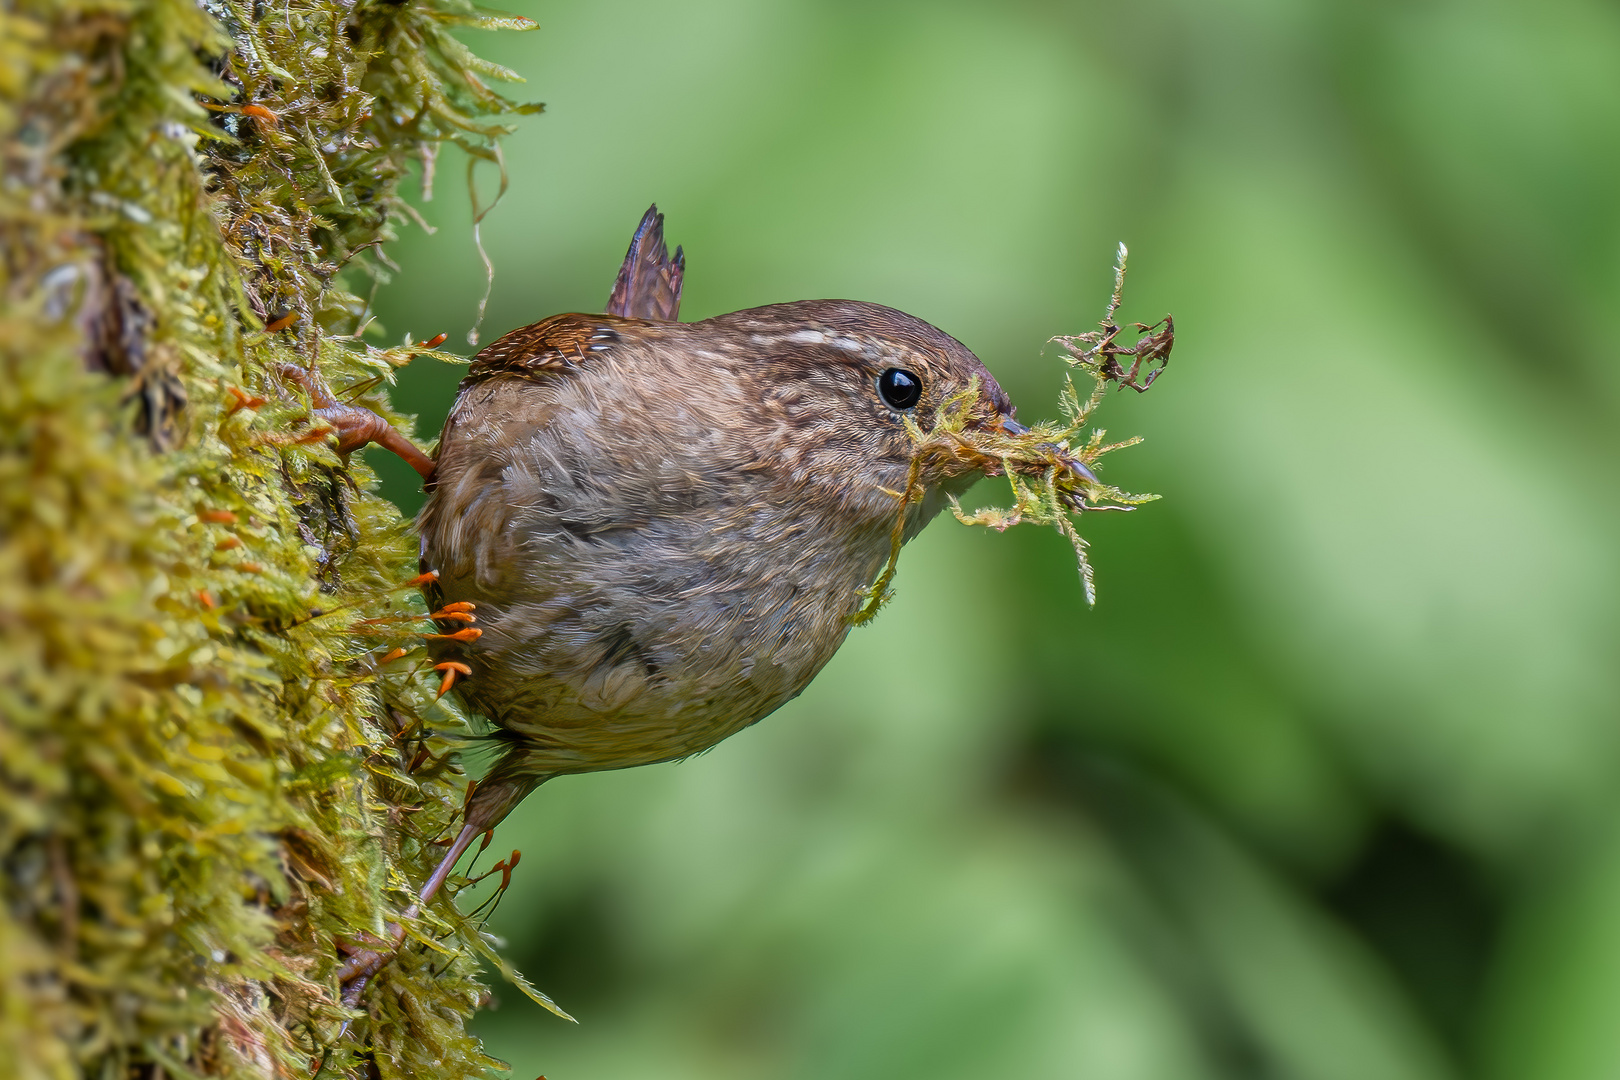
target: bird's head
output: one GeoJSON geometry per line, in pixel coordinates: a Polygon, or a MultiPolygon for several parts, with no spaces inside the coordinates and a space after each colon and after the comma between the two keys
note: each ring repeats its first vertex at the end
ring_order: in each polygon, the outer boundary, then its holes
{"type": "Polygon", "coordinates": [[[908,507],[905,536],[914,535],[945,503],[999,464],[978,454],[918,453],[923,440],[945,422],[969,435],[1022,435],[1011,400],[973,352],[954,338],[922,320],[882,305],[848,300],[810,300],[751,309],[720,316],[691,326],[730,343],[735,356],[743,356],[752,397],[760,406],[758,434],[801,485],[831,493],[844,511],[879,522],[894,520],[897,494],[910,490],[917,496],[908,507]]]}

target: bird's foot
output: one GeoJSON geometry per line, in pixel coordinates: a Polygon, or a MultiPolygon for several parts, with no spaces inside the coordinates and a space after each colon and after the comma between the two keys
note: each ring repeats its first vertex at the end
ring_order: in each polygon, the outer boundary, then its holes
{"type": "Polygon", "coordinates": [[[436,473],[436,463],[377,413],[362,406],[338,403],[315,370],[287,363],[279,369],[282,377],[301,386],[309,394],[314,418],[330,427],[337,436],[337,451],[345,457],[368,444],[375,443],[402,458],[428,483],[436,473]]]}
{"type": "Polygon", "coordinates": [[[389,923],[388,942],[359,943],[339,942],[339,949],[347,955],[337,972],[337,980],[341,988],[341,1001],[345,1007],[355,1008],[367,984],[397,953],[405,935],[403,927],[397,923],[389,923]]]}

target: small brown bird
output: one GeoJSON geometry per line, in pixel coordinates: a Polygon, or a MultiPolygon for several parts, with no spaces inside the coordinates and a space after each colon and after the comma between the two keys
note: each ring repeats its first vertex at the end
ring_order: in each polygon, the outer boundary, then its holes
{"type": "MultiPolygon", "coordinates": [[[[433,604],[474,604],[481,636],[470,642],[436,642],[436,659],[460,661],[471,670],[456,689],[505,736],[503,755],[469,800],[463,828],[420,896],[431,897],[473,838],[491,828],[536,786],[555,776],[670,761],[697,753],[761,719],[802,691],[843,642],[866,591],[890,555],[905,490],[925,492],[905,505],[903,539],[909,539],[981,474],[945,460],[925,466],[911,483],[915,444],[905,421],[929,431],[941,402],[972,389],[968,422],[1017,433],[1012,404],[972,352],[941,330],[892,308],[843,299],[774,304],[687,324],[677,322],[685,258],[667,254],[655,206],[638,227],[604,315],[561,314],[507,334],[475,357],[444,427],[419,523],[423,567],[437,572],[433,604]]],[[[377,954],[363,954],[344,969],[349,979],[375,969],[377,954]]]]}

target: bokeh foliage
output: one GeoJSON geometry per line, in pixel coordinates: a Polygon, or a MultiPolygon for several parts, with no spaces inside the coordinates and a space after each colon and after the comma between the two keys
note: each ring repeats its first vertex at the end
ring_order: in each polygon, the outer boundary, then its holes
{"type": "Polygon", "coordinates": [[[457,0],[339,4],[318,0],[200,7],[189,0],[21,0],[0,10],[0,644],[0,1058],[17,1078],[230,1075],[483,1076],[493,1064],[464,1023],[483,995],[474,955],[490,951],[474,925],[443,903],[412,926],[438,948],[411,948],[375,981],[358,1011],[341,1007],[335,980],[339,938],[380,932],[438,856],[432,841],[459,809],[464,781],[435,730],[458,727],[418,649],[391,663],[384,656],[422,631],[413,538],[394,506],[367,492],[371,474],[338,461],[288,364],[317,373],[349,395],[371,391],[421,347],[377,351],[357,340],[370,283],[387,275],[381,244],[406,208],[397,187],[411,160],[428,163],[442,141],[490,158],[510,106],[481,80],[502,70],[472,56],[451,29],[523,21],[487,18],[457,0]]]}
{"type": "MultiPolygon", "coordinates": [[[[1176,362],[1146,397],[1111,396],[1099,419],[1147,442],[1107,463],[1104,480],[1165,497],[1133,514],[1087,522],[1101,599],[1088,614],[1065,543],[1035,529],[989,535],[940,520],[905,550],[893,602],[796,703],[691,763],[547,784],[500,832],[526,855],[496,922],[513,956],[582,1023],[557,1024],[517,999],[481,1021],[495,1051],[529,1074],[635,1077],[1478,1077],[1592,1080],[1620,1073],[1620,869],[1615,486],[1620,218],[1620,13],[1597,0],[1364,2],[700,2],[525,5],[544,32],[496,43],[494,57],[530,75],[550,111],[505,144],[515,192],[485,229],[496,270],[492,332],[563,310],[599,310],[636,217],[655,198],[688,257],[686,317],[827,294],[886,302],[933,321],[975,348],[1030,420],[1055,417],[1059,359],[1044,340],[1092,328],[1116,241],[1132,248],[1126,319],[1177,316],[1176,362]]],[[[411,232],[394,251],[408,273],[378,299],[389,334],[457,332],[472,319],[484,276],[448,184],[433,237],[411,232]]],[[[430,431],[449,402],[453,373],[412,366],[400,393],[430,431]]]]}

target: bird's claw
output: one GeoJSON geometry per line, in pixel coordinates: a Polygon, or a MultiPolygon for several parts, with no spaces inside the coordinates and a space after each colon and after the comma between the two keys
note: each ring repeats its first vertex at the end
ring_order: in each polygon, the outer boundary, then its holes
{"type": "Polygon", "coordinates": [[[404,937],[404,928],[396,924],[390,924],[391,945],[380,942],[364,944],[339,941],[338,948],[347,955],[335,974],[341,989],[341,999],[344,1007],[355,1008],[368,982],[395,956],[404,937]]]}
{"type": "Polygon", "coordinates": [[[436,471],[436,462],[373,410],[357,405],[340,403],[334,398],[317,371],[285,363],[279,370],[283,378],[300,386],[308,393],[314,418],[330,427],[337,436],[337,450],[344,457],[372,442],[400,457],[426,481],[432,481],[436,471]]]}

